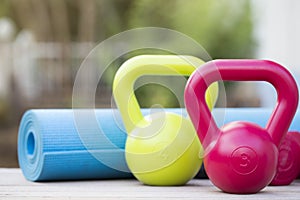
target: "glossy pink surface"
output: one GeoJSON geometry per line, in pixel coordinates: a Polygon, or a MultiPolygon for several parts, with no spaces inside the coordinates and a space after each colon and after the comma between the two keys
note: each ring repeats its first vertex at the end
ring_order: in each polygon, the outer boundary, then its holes
{"type": "Polygon", "coordinates": [[[280,145],[279,150],[279,156],[277,168],[275,177],[274,178],[271,183],[271,185],[288,185],[295,179],[299,176],[300,172],[300,161],[299,157],[300,153],[300,133],[298,132],[288,132],[284,139],[280,145]]]}
{"type": "Polygon", "coordinates": [[[262,60],[215,60],[207,63],[193,73],[186,86],[185,95],[185,101],[187,110],[196,129],[200,140],[205,150],[204,161],[205,168],[210,179],[216,186],[225,192],[232,193],[255,193],[259,191],[269,184],[275,176],[278,158],[278,146],[286,133],[295,114],[298,103],[298,89],[295,81],[290,73],[283,67],[275,62],[262,60]],[[273,112],[265,128],[262,128],[254,124],[247,122],[233,122],[219,129],[216,124],[204,100],[205,92],[208,86],[214,82],[219,80],[230,81],[266,81],[272,84],[275,88],[278,94],[277,103],[273,112]]]}

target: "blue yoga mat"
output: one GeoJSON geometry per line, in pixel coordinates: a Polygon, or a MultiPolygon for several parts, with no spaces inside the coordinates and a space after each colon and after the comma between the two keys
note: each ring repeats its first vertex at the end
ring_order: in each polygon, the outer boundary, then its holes
{"type": "MultiPolygon", "coordinates": [[[[126,138],[126,134],[119,114],[116,109],[99,109],[87,112],[78,110],[78,112],[70,109],[49,109],[45,110],[30,110],[25,113],[20,124],[18,139],[18,154],[19,164],[26,179],[33,181],[75,180],[92,179],[133,178],[126,164],[124,151],[126,138]]],[[[218,125],[220,126],[232,121],[244,120],[256,123],[264,127],[272,111],[273,110],[265,108],[214,108],[213,115],[218,125]]],[[[300,116],[298,111],[289,130],[300,131],[300,116]]],[[[184,110],[182,114],[182,109],[166,109],[166,111],[186,115],[184,110]]],[[[196,178],[206,178],[205,171],[202,167],[196,178]]],[[[149,114],[150,109],[142,109],[144,115],[149,114]]]]}
{"type": "MultiPolygon", "coordinates": [[[[237,121],[247,121],[255,123],[263,127],[265,127],[266,124],[273,110],[274,109],[268,108],[216,108],[214,109],[213,109],[212,113],[217,124],[220,127],[230,122],[237,121]]],[[[300,131],[300,112],[298,109],[297,111],[291,125],[290,126],[289,130],[292,131],[300,131]]]]}
{"type": "MultiPolygon", "coordinates": [[[[126,135],[120,115],[116,109],[77,110],[67,109],[47,109],[43,110],[29,110],[23,116],[20,125],[18,139],[18,154],[19,164],[26,179],[33,181],[68,180],[95,179],[130,178],[133,177],[128,168],[125,159],[124,149],[125,147],[126,135]]],[[[144,115],[149,114],[149,112],[155,112],[155,109],[141,109],[144,115]]],[[[166,111],[178,113],[182,113],[182,109],[166,109],[166,111]]]]}

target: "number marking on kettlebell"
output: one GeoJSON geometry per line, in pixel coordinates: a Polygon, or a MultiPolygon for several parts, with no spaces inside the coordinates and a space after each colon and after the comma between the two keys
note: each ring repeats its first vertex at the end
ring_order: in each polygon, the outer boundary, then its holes
{"type": "Polygon", "coordinates": [[[290,170],[290,169],[293,165],[293,161],[294,159],[292,150],[290,146],[291,146],[291,142],[289,141],[284,141],[282,144],[279,154],[280,158],[281,158],[278,163],[278,169],[276,169],[280,172],[284,172],[290,170]]]}
{"type": "Polygon", "coordinates": [[[258,165],[258,159],[257,155],[253,149],[249,147],[244,146],[238,148],[232,153],[231,158],[232,156],[231,163],[231,164],[234,170],[238,173],[244,175],[254,172],[258,165]]]}
{"type": "Polygon", "coordinates": [[[156,143],[158,144],[154,145],[153,152],[160,151],[158,155],[160,158],[166,161],[169,159],[169,152],[167,152],[167,148],[166,147],[168,146],[168,142],[159,142],[161,143],[156,143]]]}

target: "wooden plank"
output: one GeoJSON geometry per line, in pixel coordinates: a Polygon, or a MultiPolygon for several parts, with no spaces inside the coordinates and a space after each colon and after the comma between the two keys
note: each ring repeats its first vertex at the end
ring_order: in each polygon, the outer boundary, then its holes
{"type": "Polygon", "coordinates": [[[297,180],[289,186],[266,187],[261,193],[251,195],[234,195],[221,192],[211,184],[210,180],[199,180],[195,179],[190,181],[187,185],[178,187],[156,187],[143,185],[135,180],[106,180],[88,181],[48,182],[36,183],[27,181],[23,176],[20,169],[10,169],[0,168],[0,199],[82,199],[164,199],[168,198],[175,199],[207,199],[211,200],[218,199],[245,199],[243,200],[253,199],[257,200],[264,199],[280,200],[285,199],[300,199],[300,180],[297,180]]]}

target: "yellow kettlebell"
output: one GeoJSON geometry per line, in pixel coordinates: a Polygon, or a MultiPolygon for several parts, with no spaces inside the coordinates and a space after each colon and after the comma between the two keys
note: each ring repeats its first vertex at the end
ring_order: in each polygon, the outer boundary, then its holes
{"type": "MultiPolygon", "coordinates": [[[[195,57],[189,56],[165,55],[143,55],[134,57],[128,60],[120,67],[115,76],[113,84],[113,93],[115,101],[119,110],[128,135],[125,147],[125,156],[129,168],[136,178],[143,183],[149,185],[182,185],[194,177],[200,169],[202,162],[202,147],[196,135],[195,129],[189,119],[177,114],[165,112],[156,112],[144,117],[141,112],[139,105],[133,90],[135,81],[141,76],[146,75],[190,76],[193,71],[205,62],[195,57]]],[[[211,110],[217,98],[218,88],[217,83],[211,85],[206,94],[206,100],[211,110]]]]}

